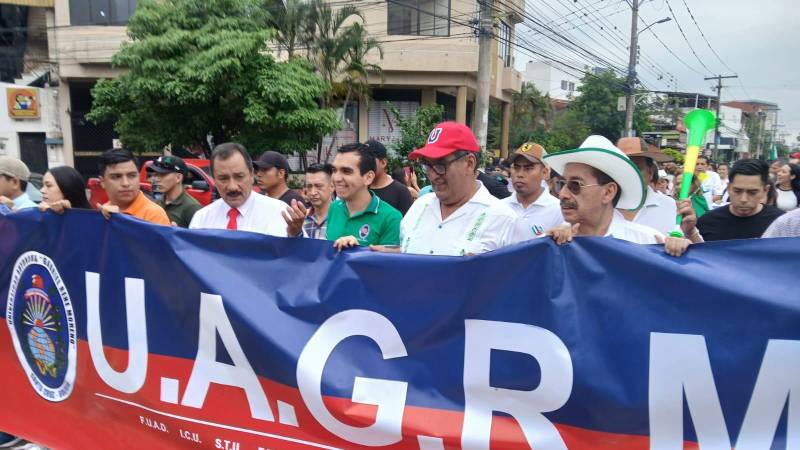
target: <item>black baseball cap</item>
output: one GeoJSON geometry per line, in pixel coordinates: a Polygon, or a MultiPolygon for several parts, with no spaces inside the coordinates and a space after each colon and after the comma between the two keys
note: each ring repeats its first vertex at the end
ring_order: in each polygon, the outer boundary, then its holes
{"type": "Polygon", "coordinates": [[[170,155],[162,156],[155,160],[148,169],[158,173],[178,173],[186,175],[188,170],[186,165],[182,158],[170,155]]]}
{"type": "Polygon", "coordinates": [[[288,174],[290,170],[288,162],[285,156],[280,153],[273,151],[265,151],[258,159],[252,162],[256,169],[269,169],[273,168],[283,169],[288,174]]]}

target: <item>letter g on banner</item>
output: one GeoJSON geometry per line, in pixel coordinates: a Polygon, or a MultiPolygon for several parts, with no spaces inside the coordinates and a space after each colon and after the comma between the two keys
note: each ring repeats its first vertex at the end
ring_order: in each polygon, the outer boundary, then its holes
{"type": "Polygon", "coordinates": [[[367,310],[349,310],[334,315],[324,322],[307,343],[299,358],[297,366],[297,382],[302,397],[311,414],[324,428],[341,438],[357,444],[369,446],[387,446],[402,440],[401,428],[408,384],[404,382],[359,377],[355,378],[352,398],[353,402],[378,405],[375,422],[368,427],[356,427],[342,423],[331,414],[324,404],[321,390],[323,373],[325,364],[337,345],[348,337],[357,336],[365,336],[373,340],[380,349],[384,359],[390,359],[407,356],[407,351],[398,332],[391,322],[382,315],[367,310]]]}

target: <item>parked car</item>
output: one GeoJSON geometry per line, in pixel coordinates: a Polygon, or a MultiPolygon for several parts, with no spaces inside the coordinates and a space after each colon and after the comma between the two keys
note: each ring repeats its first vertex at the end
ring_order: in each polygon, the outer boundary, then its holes
{"type": "MultiPolygon", "coordinates": [[[[216,199],[217,195],[212,177],[210,175],[210,161],[203,159],[185,159],[188,171],[183,183],[187,193],[198,201],[201,206],[206,206],[216,199]]],[[[94,207],[98,204],[103,204],[107,202],[108,198],[105,191],[101,186],[99,178],[90,178],[87,184],[90,194],[90,204],[94,207]]],[[[140,182],[141,190],[152,199],[154,195],[152,184],[149,178],[150,174],[148,168],[152,165],[152,161],[146,161],[140,170],[140,182]]]]}

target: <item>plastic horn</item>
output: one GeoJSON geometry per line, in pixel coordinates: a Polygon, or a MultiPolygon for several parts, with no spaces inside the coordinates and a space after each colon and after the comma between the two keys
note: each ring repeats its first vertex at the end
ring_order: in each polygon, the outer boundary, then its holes
{"type": "MultiPolygon", "coordinates": [[[[679,197],[680,202],[688,198],[700,149],[703,145],[708,131],[715,127],[716,121],[715,115],[711,111],[703,109],[696,109],[688,113],[684,118],[684,123],[688,133],[688,141],[686,155],[684,162],[683,174],[679,197]]],[[[679,237],[683,237],[682,233],[672,231],[671,235],[679,237]]],[[[682,220],[682,216],[677,215],[677,223],[680,227],[682,220]]]]}

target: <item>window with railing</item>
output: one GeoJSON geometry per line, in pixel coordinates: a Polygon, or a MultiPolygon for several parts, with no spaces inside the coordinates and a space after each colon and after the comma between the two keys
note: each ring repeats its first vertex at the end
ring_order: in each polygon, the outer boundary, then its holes
{"type": "Polygon", "coordinates": [[[387,31],[389,35],[449,36],[450,34],[450,0],[387,0],[387,31]]]}
{"type": "Polygon", "coordinates": [[[131,15],[136,11],[137,0],[69,0],[70,20],[70,25],[102,25],[107,26],[122,25],[126,25],[131,15]]]}
{"type": "Polygon", "coordinates": [[[512,67],[512,53],[511,48],[512,36],[511,27],[501,20],[499,28],[499,36],[498,43],[499,47],[498,56],[502,59],[504,67],[512,67]]]}

